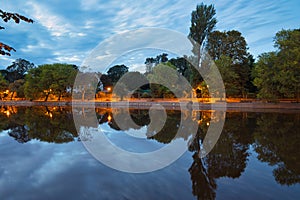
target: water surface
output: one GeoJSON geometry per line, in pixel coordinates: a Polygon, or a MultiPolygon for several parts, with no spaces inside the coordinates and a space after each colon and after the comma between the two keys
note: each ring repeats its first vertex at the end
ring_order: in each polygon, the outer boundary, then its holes
{"type": "MultiPolygon", "coordinates": [[[[300,113],[294,112],[227,112],[223,131],[218,142],[210,154],[204,158],[199,158],[200,147],[209,126],[217,119],[214,111],[187,111],[183,114],[179,111],[168,111],[167,122],[161,131],[155,135],[143,139],[129,137],[128,133],[134,134],[149,133],[148,126],[150,121],[148,110],[130,110],[131,117],[141,128],[131,127],[130,123],[125,129],[120,130],[109,109],[96,109],[99,126],[114,144],[129,151],[138,152],[149,152],[163,147],[176,139],[190,140],[188,151],[175,162],[164,169],[149,173],[141,174],[133,174],[116,171],[104,165],[92,157],[83,146],[74,126],[71,107],[0,107],[0,199],[168,199],[296,199],[300,198],[300,156],[299,152],[300,136],[300,113]],[[198,132],[192,139],[187,130],[186,134],[176,135],[182,115],[191,116],[196,114],[200,115],[200,119],[195,122],[199,125],[198,132]]],[[[84,117],[87,110],[83,109],[79,113],[84,117]]],[[[120,114],[126,111],[120,110],[120,114]]]]}

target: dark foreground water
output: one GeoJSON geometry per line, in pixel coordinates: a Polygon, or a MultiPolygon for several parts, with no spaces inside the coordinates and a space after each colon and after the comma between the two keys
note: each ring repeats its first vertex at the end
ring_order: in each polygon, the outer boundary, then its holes
{"type": "MultiPolygon", "coordinates": [[[[290,112],[270,112],[266,113],[254,112],[227,112],[225,126],[216,146],[205,158],[200,159],[198,155],[200,147],[208,127],[215,119],[214,111],[190,112],[183,114],[188,116],[201,115],[198,120],[199,128],[194,138],[190,138],[188,134],[176,135],[182,113],[178,111],[169,111],[167,121],[161,132],[144,140],[144,145],[139,145],[128,139],[127,133],[147,132],[147,126],[150,122],[147,110],[130,110],[131,117],[141,128],[137,130],[129,125],[124,130],[120,130],[109,110],[103,109],[96,109],[99,126],[119,147],[142,151],[158,148],[166,145],[176,138],[180,137],[185,140],[191,140],[189,150],[174,163],[163,169],[153,172],[141,174],[124,173],[110,168],[102,164],[91,156],[84,147],[78,135],[74,126],[71,108],[49,107],[0,107],[0,199],[167,199],[300,199],[300,113],[290,112]]],[[[77,110],[84,117],[86,110],[77,110]]]]}

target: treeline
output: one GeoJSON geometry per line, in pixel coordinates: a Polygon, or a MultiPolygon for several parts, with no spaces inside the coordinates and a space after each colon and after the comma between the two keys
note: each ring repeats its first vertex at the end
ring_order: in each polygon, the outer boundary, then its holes
{"type": "Polygon", "coordinates": [[[0,71],[0,99],[12,97],[31,99],[29,100],[40,99],[48,100],[48,96],[55,96],[58,100],[62,98],[70,98],[73,91],[75,91],[75,96],[83,100],[93,98],[97,92],[109,93],[113,90],[122,99],[131,90],[133,97],[172,98],[179,94],[189,98],[193,94],[185,94],[182,77],[193,87],[196,97],[209,97],[209,88],[196,68],[207,67],[203,62],[203,56],[206,51],[218,68],[223,79],[227,98],[256,98],[274,101],[285,98],[300,100],[300,29],[279,31],[274,38],[274,46],[277,51],[260,54],[256,62],[249,52],[247,43],[241,32],[234,30],[219,31],[214,29],[217,23],[215,7],[212,5],[199,4],[191,15],[191,23],[189,37],[193,45],[192,56],[185,56],[169,59],[166,53],[145,59],[146,73],[134,72],[129,72],[129,68],[124,65],[117,65],[110,68],[105,74],[97,73],[89,78],[89,74],[80,72],[78,66],[67,64],[45,64],[37,67],[32,63],[23,59],[18,59],[5,69],[0,71]],[[114,88],[124,73],[128,78],[118,87],[114,88]],[[73,89],[76,76],[82,82],[73,89]],[[137,88],[133,87],[138,83],[143,83],[143,86],[137,88]]]}
{"type": "Polygon", "coordinates": [[[74,81],[78,71],[78,67],[74,65],[66,64],[49,64],[41,65],[37,67],[32,63],[26,60],[22,59],[18,59],[5,69],[0,71],[0,95],[1,99],[10,99],[17,98],[33,100],[44,98],[46,102],[50,94],[55,95],[59,101],[62,96],[67,97],[71,97],[72,87],[74,81]]]}

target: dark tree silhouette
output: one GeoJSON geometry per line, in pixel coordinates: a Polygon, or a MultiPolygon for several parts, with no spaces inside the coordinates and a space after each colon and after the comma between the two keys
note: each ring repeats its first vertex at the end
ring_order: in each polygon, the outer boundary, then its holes
{"type": "MultiPolygon", "coordinates": [[[[28,23],[32,23],[35,22],[31,19],[17,13],[14,13],[6,12],[0,9],[0,17],[6,24],[9,21],[13,20],[17,24],[21,22],[19,21],[23,21],[28,23]]],[[[17,51],[14,48],[8,45],[1,42],[0,43],[0,55],[5,55],[9,56],[11,55],[10,52],[13,51],[17,51]]],[[[0,25],[0,30],[5,29],[4,27],[0,25]]]]}
{"type": "Polygon", "coordinates": [[[196,10],[193,11],[191,15],[191,23],[189,36],[192,40],[191,41],[193,45],[193,51],[194,53],[197,57],[197,66],[199,65],[200,53],[200,49],[204,42],[206,38],[212,31],[215,27],[217,21],[215,17],[216,11],[213,5],[206,5],[203,3],[199,5],[197,5],[196,10]]]}

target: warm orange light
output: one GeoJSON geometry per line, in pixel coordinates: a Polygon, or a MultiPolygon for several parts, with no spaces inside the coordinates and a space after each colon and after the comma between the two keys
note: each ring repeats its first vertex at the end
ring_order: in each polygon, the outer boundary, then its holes
{"type": "Polygon", "coordinates": [[[206,125],[209,126],[210,124],[208,121],[206,125]]]}
{"type": "Polygon", "coordinates": [[[109,123],[112,119],[112,118],[109,114],[108,119],[109,123]]]}
{"type": "Polygon", "coordinates": [[[52,118],[53,117],[52,113],[49,113],[49,117],[52,118]]]}
{"type": "Polygon", "coordinates": [[[108,86],[107,91],[110,92],[111,90],[110,86],[109,88],[108,86]]]}

